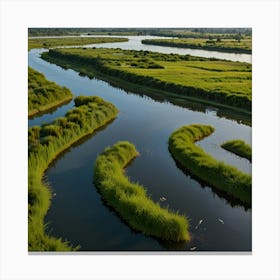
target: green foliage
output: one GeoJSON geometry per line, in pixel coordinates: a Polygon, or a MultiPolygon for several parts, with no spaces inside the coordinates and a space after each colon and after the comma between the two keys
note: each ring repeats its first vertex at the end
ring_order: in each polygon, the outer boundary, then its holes
{"type": "Polygon", "coordinates": [[[241,157],[243,157],[251,161],[252,159],[252,151],[251,146],[247,144],[242,140],[241,140],[237,139],[239,140],[234,140],[228,141],[222,144],[221,147],[241,157]]]}
{"type": "Polygon", "coordinates": [[[185,99],[202,100],[205,102],[220,104],[233,107],[237,110],[242,110],[251,112],[251,75],[251,65],[246,63],[234,62],[225,61],[172,54],[164,54],[145,51],[138,51],[114,49],[76,49],[56,49],[42,54],[42,58],[66,67],[70,67],[77,71],[82,71],[89,76],[93,75],[97,72],[110,77],[121,79],[134,84],[148,87],[167,92],[171,96],[179,96],[185,99]],[[151,69],[148,67],[154,64],[151,69]],[[142,68],[142,64],[147,65],[142,68]]]}
{"type": "Polygon", "coordinates": [[[213,187],[222,191],[246,204],[251,204],[251,176],[248,175],[240,171],[235,167],[225,164],[224,162],[218,161],[210,155],[205,152],[201,147],[195,145],[194,142],[198,141],[208,136],[213,133],[214,129],[212,126],[198,125],[191,125],[187,126],[184,126],[172,133],[169,139],[169,149],[174,158],[185,168],[192,174],[213,187]]]}
{"type": "Polygon", "coordinates": [[[43,174],[53,160],[61,153],[83,137],[92,133],[97,129],[114,119],[117,115],[118,111],[114,105],[105,101],[98,97],[77,97],[78,100],[82,99],[87,100],[87,104],[78,104],[76,108],[69,110],[65,117],[61,117],[57,119],[52,123],[43,125],[42,127],[38,126],[31,127],[28,132],[28,222],[29,233],[28,238],[29,251],[66,251],[74,249],[67,242],[53,238],[45,234],[44,217],[50,205],[51,195],[46,183],[42,182],[43,174]]]}
{"type": "Polygon", "coordinates": [[[174,47],[185,48],[200,49],[204,49],[214,51],[230,52],[243,53],[252,53],[252,42],[251,38],[247,38],[242,40],[238,37],[240,39],[223,39],[220,36],[215,40],[210,39],[210,40],[198,38],[178,39],[146,39],[141,41],[143,44],[156,45],[174,47]]]}
{"type": "Polygon", "coordinates": [[[101,37],[69,37],[67,38],[63,37],[61,38],[29,38],[28,41],[28,48],[29,50],[35,48],[50,48],[60,46],[68,46],[94,44],[102,43],[123,42],[128,41],[128,39],[127,38],[123,38],[101,37]]]}
{"type": "Polygon", "coordinates": [[[43,112],[60,105],[71,100],[73,96],[71,92],[68,88],[59,86],[55,83],[47,80],[44,75],[40,73],[29,67],[28,68],[28,117],[33,116],[41,112],[43,112]]]}
{"type": "Polygon", "coordinates": [[[97,159],[94,168],[94,180],[101,193],[103,199],[134,229],[142,232],[147,235],[155,236],[161,239],[175,241],[189,240],[190,238],[188,231],[188,222],[184,216],[175,213],[170,210],[162,208],[159,204],[152,201],[148,196],[143,186],[131,182],[124,174],[123,170],[138,154],[134,145],[125,141],[117,143],[111,147],[107,148],[97,159]]]}

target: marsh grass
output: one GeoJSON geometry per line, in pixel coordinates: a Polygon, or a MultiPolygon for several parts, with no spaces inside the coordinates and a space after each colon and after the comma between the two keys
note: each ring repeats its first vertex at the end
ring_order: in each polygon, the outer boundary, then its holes
{"type": "Polygon", "coordinates": [[[119,42],[124,42],[129,40],[127,38],[123,38],[101,37],[84,37],[76,36],[78,37],[74,37],[48,38],[29,38],[28,41],[28,50],[35,48],[49,48],[59,46],[70,46],[92,44],[106,43],[119,42]]]}
{"type": "Polygon", "coordinates": [[[149,87],[168,92],[171,95],[177,96],[187,100],[195,99],[210,103],[214,103],[234,108],[236,110],[240,110],[251,112],[251,64],[245,63],[224,61],[172,54],[164,54],[145,51],[137,51],[113,49],[71,49],[52,49],[47,53],[42,53],[42,58],[53,63],[81,72],[83,75],[92,76],[94,71],[109,76],[138,85],[149,87]]]}
{"type": "Polygon", "coordinates": [[[172,133],[169,139],[169,150],[174,158],[191,173],[206,183],[238,199],[249,206],[251,203],[251,176],[240,171],[234,167],[217,160],[207,153],[200,147],[195,145],[194,143],[208,136],[214,132],[214,128],[210,126],[196,124],[194,125],[184,126],[172,133]]]}
{"type": "Polygon", "coordinates": [[[242,140],[238,139],[239,140],[231,140],[224,143],[220,146],[223,148],[241,157],[243,157],[249,160],[250,161],[252,161],[252,150],[251,146],[247,144],[242,140]]]}
{"type": "Polygon", "coordinates": [[[241,53],[252,53],[252,42],[251,38],[242,39],[242,40],[219,38],[218,40],[216,39],[194,38],[181,38],[177,39],[147,39],[140,41],[144,44],[155,45],[185,48],[200,49],[204,49],[214,51],[230,52],[241,53]]]}
{"type": "Polygon", "coordinates": [[[28,66],[28,118],[50,110],[51,109],[59,106],[68,102],[73,99],[73,95],[68,88],[59,86],[55,83],[47,80],[44,75],[33,69],[28,66]]]}
{"type": "Polygon", "coordinates": [[[44,172],[56,157],[79,140],[86,136],[91,134],[99,128],[116,118],[118,111],[114,105],[105,101],[98,97],[92,97],[78,97],[75,99],[76,107],[68,111],[65,117],[60,117],[50,124],[45,124],[41,126],[35,126],[30,128],[28,132],[28,243],[29,251],[67,251],[75,249],[67,242],[48,236],[45,232],[44,217],[50,205],[51,194],[47,184],[43,181],[44,172]],[[82,104],[78,103],[80,99],[88,100],[82,104]]]}
{"type": "Polygon", "coordinates": [[[159,204],[152,201],[149,197],[144,187],[136,183],[132,183],[124,173],[124,169],[138,154],[134,145],[128,142],[123,141],[117,143],[111,147],[106,148],[104,152],[100,154],[95,163],[94,170],[94,181],[106,203],[110,206],[127,222],[130,227],[147,235],[150,235],[164,240],[179,241],[188,241],[190,237],[188,230],[188,221],[185,217],[166,208],[162,208],[159,204]]]}

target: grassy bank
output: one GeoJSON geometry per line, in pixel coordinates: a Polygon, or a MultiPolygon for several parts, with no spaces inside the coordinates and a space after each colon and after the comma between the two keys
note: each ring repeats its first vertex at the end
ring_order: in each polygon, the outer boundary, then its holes
{"type": "Polygon", "coordinates": [[[29,38],[28,41],[28,50],[35,48],[50,48],[60,46],[69,46],[80,45],[95,44],[103,43],[124,42],[129,40],[126,38],[101,37],[67,37],[61,38],[29,38]]]}
{"type": "Polygon", "coordinates": [[[60,105],[69,102],[73,98],[73,94],[71,92],[68,88],[59,86],[55,83],[47,80],[44,75],[33,69],[28,66],[28,117],[31,117],[41,113],[49,110],[60,105]]]}
{"type": "Polygon", "coordinates": [[[96,185],[99,189],[103,199],[134,229],[142,232],[147,235],[155,236],[161,239],[175,241],[189,240],[190,238],[188,231],[188,222],[185,217],[162,207],[157,203],[153,202],[148,196],[143,186],[131,182],[124,174],[123,170],[138,154],[134,145],[128,142],[119,142],[113,146],[106,149],[97,159],[94,168],[94,180],[96,185]]]}
{"type": "Polygon", "coordinates": [[[78,71],[83,75],[87,75],[92,78],[96,72],[103,74],[139,85],[164,91],[169,92],[170,96],[177,95],[187,100],[200,100],[206,103],[215,103],[224,106],[234,108],[234,110],[251,112],[251,65],[246,63],[223,61],[212,59],[207,59],[189,56],[156,53],[145,51],[137,51],[113,49],[56,49],[42,54],[42,58],[67,68],[71,68],[78,71]]]}
{"type": "Polygon", "coordinates": [[[194,143],[208,136],[214,132],[214,128],[212,126],[200,125],[190,125],[188,126],[184,126],[172,133],[169,139],[169,149],[174,158],[192,174],[211,186],[237,199],[246,204],[251,204],[251,176],[248,175],[240,171],[235,167],[225,164],[224,162],[218,161],[210,155],[205,152],[201,147],[195,145],[194,143]]]}
{"type": "Polygon", "coordinates": [[[251,146],[247,144],[243,141],[238,139],[239,140],[234,140],[228,141],[222,144],[221,147],[241,157],[243,157],[251,161],[252,159],[252,151],[251,146]]]}
{"type": "Polygon", "coordinates": [[[148,39],[140,41],[144,44],[164,46],[173,47],[183,48],[200,49],[212,51],[230,52],[239,53],[245,53],[252,54],[252,42],[251,38],[244,39],[240,40],[232,39],[222,39],[219,37],[216,39],[211,39],[191,38],[181,39],[183,38],[177,39],[148,39]]]}
{"type": "Polygon", "coordinates": [[[97,129],[103,126],[107,123],[116,118],[118,111],[116,107],[109,103],[98,97],[86,97],[80,96],[75,99],[76,107],[68,111],[65,117],[57,118],[54,122],[40,126],[31,127],[28,132],[28,241],[29,251],[67,251],[73,249],[68,243],[60,239],[56,239],[45,234],[44,217],[50,205],[51,194],[47,185],[43,180],[43,176],[45,171],[53,160],[61,153],[82,138],[92,133],[97,129]]]}

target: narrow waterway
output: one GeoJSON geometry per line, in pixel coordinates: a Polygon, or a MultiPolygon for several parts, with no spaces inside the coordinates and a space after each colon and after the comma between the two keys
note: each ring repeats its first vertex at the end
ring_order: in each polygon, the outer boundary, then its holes
{"type": "MultiPolygon", "coordinates": [[[[45,74],[46,78],[62,86],[67,86],[76,95],[97,95],[116,105],[120,112],[118,118],[104,128],[73,147],[57,159],[47,171],[46,176],[55,195],[45,220],[49,225],[48,229],[51,235],[67,239],[74,245],[80,245],[82,251],[115,250],[188,250],[195,247],[196,251],[251,251],[251,209],[246,209],[227,198],[222,197],[207,186],[201,184],[182,171],[176,164],[169,152],[167,143],[169,135],[177,128],[183,125],[197,123],[213,125],[216,129],[213,135],[198,143],[206,150],[217,158],[237,167],[247,173],[251,173],[251,163],[220,148],[220,144],[227,140],[239,138],[251,144],[251,127],[223,117],[219,117],[213,110],[196,111],[174,105],[167,102],[159,102],[145,96],[141,96],[112,86],[104,81],[79,76],[75,71],[63,69],[40,59],[40,50],[30,50],[29,55],[29,66],[45,74]],[[163,195],[167,200],[160,203],[184,214],[190,219],[192,239],[190,243],[169,244],[133,231],[110,209],[103,202],[93,183],[93,166],[96,158],[107,146],[115,143],[120,140],[128,140],[135,144],[140,154],[126,170],[127,174],[131,179],[144,185],[154,201],[158,201],[163,195]]],[[[64,115],[67,110],[73,106],[73,101],[50,113],[29,121],[29,126],[51,121],[58,116],[64,115]]],[[[161,47],[155,47],[159,52],[161,47]]]]}

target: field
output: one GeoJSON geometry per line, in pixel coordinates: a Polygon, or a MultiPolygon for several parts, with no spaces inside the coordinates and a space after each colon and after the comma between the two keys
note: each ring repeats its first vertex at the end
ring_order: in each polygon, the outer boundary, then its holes
{"type": "Polygon", "coordinates": [[[28,50],[36,48],[51,48],[59,46],[68,46],[81,45],[92,44],[105,43],[120,42],[124,42],[128,40],[127,38],[121,38],[99,37],[90,38],[86,37],[69,37],[65,38],[61,37],[62,38],[29,38],[28,41],[28,50]]]}
{"type": "Polygon", "coordinates": [[[245,204],[251,204],[251,176],[241,172],[236,168],[226,164],[224,162],[218,161],[210,155],[206,153],[203,149],[195,145],[194,143],[210,135],[214,132],[214,128],[212,126],[200,125],[191,125],[187,126],[184,126],[173,132],[169,139],[169,149],[174,158],[178,161],[191,173],[210,185],[238,199],[245,204]]]}
{"type": "Polygon", "coordinates": [[[247,63],[233,62],[179,55],[175,54],[163,54],[144,51],[136,51],[113,49],[76,49],[56,49],[43,54],[42,58],[60,65],[66,68],[72,68],[82,74],[91,77],[97,72],[133,83],[142,85],[166,91],[171,95],[191,99],[201,100],[211,103],[217,103],[228,107],[232,107],[236,110],[251,111],[252,85],[251,86],[252,72],[251,65],[247,63]]]}
{"type": "Polygon", "coordinates": [[[45,112],[52,108],[53,108],[70,101],[73,97],[72,93],[68,88],[59,86],[53,82],[47,80],[44,75],[33,69],[28,66],[28,117],[31,117],[43,112],[45,112]]]}
{"type": "Polygon", "coordinates": [[[65,117],[58,118],[52,123],[44,124],[41,126],[34,126],[29,129],[28,134],[28,234],[28,243],[29,251],[67,251],[75,249],[68,242],[48,236],[45,232],[46,226],[44,223],[44,217],[50,205],[51,195],[50,189],[43,179],[44,172],[48,167],[57,157],[61,153],[80,139],[87,135],[91,134],[98,128],[103,126],[112,120],[116,118],[118,111],[116,107],[98,97],[86,97],[80,96],[75,99],[75,103],[76,107],[68,111],[65,117]]]}
{"type": "Polygon", "coordinates": [[[163,39],[150,39],[142,40],[142,43],[145,44],[174,47],[185,48],[202,49],[214,51],[230,52],[245,53],[252,53],[252,42],[251,38],[241,39],[226,39],[219,37],[216,39],[207,39],[197,38],[163,39]]]}

